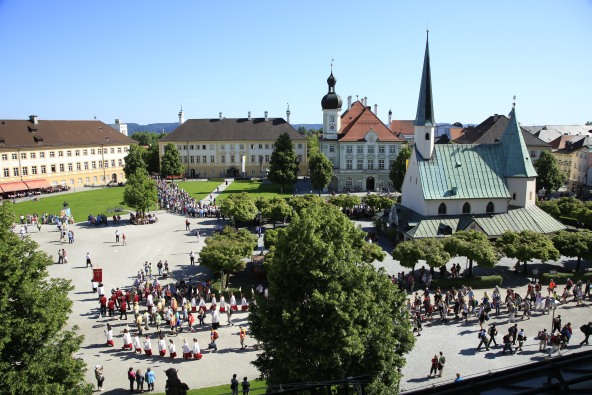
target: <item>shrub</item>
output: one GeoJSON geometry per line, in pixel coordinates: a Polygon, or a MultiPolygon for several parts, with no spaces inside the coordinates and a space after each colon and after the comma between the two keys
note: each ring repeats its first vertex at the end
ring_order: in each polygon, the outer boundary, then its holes
{"type": "Polygon", "coordinates": [[[490,275],[492,276],[469,277],[438,279],[433,279],[431,284],[431,288],[440,287],[443,291],[444,289],[459,288],[463,286],[470,286],[474,289],[493,288],[497,285],[500,286],[502,283],[503,279],[501,275],[490,275]]]}
{"type": "Polygon", "coordinates": [[[567,284],[567,278],[570,278],[574,283],[578,280],[582,280],[582,282],[586,282],[588,280],[592,280],[592,272],[586,273],[576,273],[562,272],[552,273],[543,273],[540,277],[540,283],[544,284],[548,284],[552,278],[556,284],[567,284]]]}

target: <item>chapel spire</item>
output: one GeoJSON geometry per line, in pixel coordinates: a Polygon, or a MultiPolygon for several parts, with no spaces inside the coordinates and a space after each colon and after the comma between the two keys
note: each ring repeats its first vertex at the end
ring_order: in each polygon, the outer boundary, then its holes
{"type": "Polygon", "coordinates": [[[432,96],[431,70],[430,66],[429,47],[429,31],[428,29],[426,39],[426,44],[423,68],[416,117],[415,122],[415,126],[435,126],[432,96]]]}

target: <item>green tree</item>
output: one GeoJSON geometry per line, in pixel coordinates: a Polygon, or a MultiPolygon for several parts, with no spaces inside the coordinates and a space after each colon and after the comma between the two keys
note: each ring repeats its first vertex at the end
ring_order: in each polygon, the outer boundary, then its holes
{"type": "Polygon", "coordinates": [[[259,211],[256,206],[252,195],[245,192],[241,192],[228,195],[222,202],[220,208],[221,212],[226,216],[231,218],[236,221],[247,222],[254,220],[259,211]]]}
{"type": "Polygon", "coordinates": [[[310,157],[309,164],[309,170],[311,181],[312,187],[319,189],[319,197],[323,189],[328,186],[331,180],[333,169],[333,164],[323,153],[318,153],[310,157]]]}
{"type": "Polygon", "coordinates": [[[387,196],[383,196],[376,194],[372,194],[365,196],[362,200],[365,204],[369,206],[373,212],[376,212],[382,210],[390,209],[395,201],[391,198],[387,196]]]}
{"type": "Polygon", "coordinates": [[[588,231],[573,232],[561,231],[553,236],[552,240],[555,247],[562,255],[570,257],[577,257],[576,273],[580,271],[581,262],[582,258],[587,259],[592,259],[592,232],[588,231]]]}
{"type": "Polygon", "coordinates": [[[283,227],[279,229],[269,229],[265,231],[264,236],[264,247],[269,250],[270,249],[276,244],[279,232],[283,231],[283,227]]]}
{"type": "Polygon", "coordinates": [[[257,237],[245,229],[236,230],[230,227],[225,227],[222,232],[211,237],[206,238],[205,245],[199,253],[199,260],[200,264],[220,274],[221,284],[222,289],[227,287],[229,274],[244,270],[247,262],[245,258],[250,258],[257,243],[257,237]]]}
{"type": "Polygon", "coordinates": [[[449,253],[444,249],[444,245],[439,239],[431,238],[426,238],[424,239],[419,239],[406,241],[398,244],[394,250],[392,255],[394,259],[398,260],[402,266],[412,269],[414,269],[419,260],[425,260],[427,265],[431,267],[439,267],[445,265],[451,258],[449,253]]]}
{"type": "Polygon", "coordinates": [[[294,210],[295,213],[300,215],[304,210],[312,205],[319,204],[325,204],[325,201],[321,198],[315,195],[311,194],[305,195],[300,195],[292,197],[288,203],[294,210]]]}
{"type": "Polygon", "coordinates": [[[537,192],[544,188],[549,193],[556,191],[563,185],[563,177],[558,168],[556,159],[549,151],[543,151],[537,160],[534,164],[534,167],[538,175],[536,183],[537,192]]]}
{"type": "Polygon", "coordinates": [[[151,206],[156,204],[158,201],[157,186],[155,181],[149,177],[148,173],[145,168],[140,168],[128,176],[127,182],[124,190],[123,199],[125,204],[139,211],[144,215],[146,210],[149,210],[151,206]]]}
{"type": "Polygon", "coordinates": [[[183,164],[181,160],[180,154],[173,143],[168,143],[164,148],[164,152],[161,161],[161,176],[164,178],[175,176],[179,176],[184,174],[184,168],[183,164]]]}
{"type": "Polygon", "coordinates": [[[124,160],[125,164],[123,170],[127,179],[132,174],[139,168],[146,169],[146,165],[145,160],[147,153],[146,148],[136,144],[131,144],[128,152],[124,160]]]}
{"type": "Polygon", "coordinates": [[[407,162],[411,156],[411,150],[408,144],[404,144],[401,149],[390,170],[389,177],[393,184],[394,189],[400,192],[402,187],[407,168],[407,162]]]}
{"type": "Polygon", "coordinates": [[[271,156],[270,165],[270,170],[267,178],[272,182],[281,185],[281,191],[283,194],[283,189],[285,185],[293,185],[297,180],[297,173],[298,167],[296,154],[293,147],[292,141],[287,133],[283,133],[278,138],[275,143],[273,152],[271,156]]]}
{"type": "Polygon", "coordinates": [[[383,269],[377,271],[367,260],[360,248],[365,243],[363,231],[357,227],[335,207],[313,204],[278,234],[273,256],[266,267],[270,296],[267,300],[258,296],[250,314],[251,329],[255,338],[261,341],[262,349],[254,363],[269,384],[327,381],[368,374],[370,378],[368,394],[398,394],[400,375],[398,371],[405,363],[404,354],[410,351],[414,342],[407,313],[404,308],[406,295],[390,282],[383,269]]]}
{"type": "Polygon", "coordinates": [[[314,131],[316,132],[307,135],[307,157],[310,158],[314,155],[320,153],[319,140],[320,133],[318,131],[314,131]]]}
{"type": "Polygon", "coordinates": [[[145,163],[146,163],[149,174],[155,174],[155,175],[160,173],[159,149],[158,143],[150,146],[147,150],[144,159],[145,163]]]}
{"type": "Polygon", "coordinates": [[[339,195],[329,196],[328,202],[333,205],[344,209],[348,208],[351,209],[355,206],[360,204],[361,200],[359,196],[355,195],[350,195],[343,194],[339,195]]]}
{"type": "Polygon", "coordinates": [[[480,266],[489,267],[493,267],[498,261],[498,257],[494,245],[489,241],[484,233],[468,230],[470,231],[459,231],[444,240],[444,248],[452,257],[459,256],[469,258],[469,268],[468,274],[471,278],[473,274],[473,261],[476,261],[480,266]]]}
{"type": "Polygon", "coordinates": [[[527,272],[527,262],[533,259],[539,259],[542,261],[555,260],[559,259],[560,255],[549,236],[528,230],[519,233],[507,231],[503,233],[501,237],[497,239],[496,244],[499,249],[506,257],[518,260],[515,270],[518,270],[520,262],[523,262],[523,271],[526,276],[527,272]]]}
{"type": "Polygon", "coordinates": [[[285,199],[276,196],[268,200],[266,205],[262,210],[263,217],[268,219],[272,221],[274,229],[277,221],[282,221],[286,218],[292,216],[293,210],[288,204],[285,199]]]}
{"type": "Polygon", "coordinates": [[[38,245],[28,237],[23,240],[10,230],[14,217],[11,203],[5,202],[0,207],[0,284],[0,378],[0,394],[92,394],[92,386],[84,382],[86,366],[83,360],[74,357],[82,342],[83,336],[78,335],[76,327],[69,331],[64,329],[72,309],[72,302],[68,296],[68,292],[74,289],[69,281],[58,278],[48,278],[47,267],[53,264],[52,259],[38,249],[38,245]]]}
{"type": "Polygon", "coordinates": [[[129,137],[139,142],[139,144],[145,146],[149,146],[158,145],[158,141],[170,133],[158,133],[147,131],[143,131],[139,132],[135,132],[129,137]]]}

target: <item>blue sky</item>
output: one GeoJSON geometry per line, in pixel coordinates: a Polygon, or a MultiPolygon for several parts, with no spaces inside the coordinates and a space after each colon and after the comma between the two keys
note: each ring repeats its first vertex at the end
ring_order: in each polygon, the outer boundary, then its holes
{"type": "Polygon", "coordinates": [[[285,117],[286,105],[290,104],[292,123],[322,123],[320,101],[326,90],[332,57],[338,92],[346,104],[348,95],[368,98],[368,105],[378,104],[378,116],[386,122],[388,109],[393,109],[393,119],[414,119],[416,110],[427,25],[429,29],[435,117],[437,122],[478,123],[493,113],[509,113],[513,95],[517,95],[517,114],[522,124],[574,124],[592,121],[592,72],[592,1],[577,0],[567,1],[393,1],[238,1],[135,1],[80,1],[0,0],[0,119],[23,119],[34,113],[42,119],[98,119],[110,124],[116,118],[135,123],[176,122],[181,104],[187,118],[216,118],[221,111],[226,118],[245,117],[250,110],[254,116],[285,117]]]}

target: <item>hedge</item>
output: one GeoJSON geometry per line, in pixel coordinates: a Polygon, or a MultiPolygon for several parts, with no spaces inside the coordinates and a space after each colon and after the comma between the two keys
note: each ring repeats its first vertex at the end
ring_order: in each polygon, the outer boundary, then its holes
{"type": "Polygon", "coordinates": [[[558,272],[553,274],[549,273],[543,273],[540,277],[540,283],[545,284],[549,283],[552,278],[556,284],[567,284],[567,278],[570,278],[574,283],[578,280],[582,280],[582,282],[586,282],[588,280],[592,280],[592,272],[572,273],[558,272]]]}
{"type": "Polygon", "coordinates": [[[492,276],[469,277],[438,279],[433,279],[431,283],[431,288],[439,287],[442,289],[449,289],[454,288],[458,289],[463,286],[470,286],[474,289],[494,288],[496,285],[499,286],[502,284],[503,279],[501,275],[490,275],[492,276]]]}

